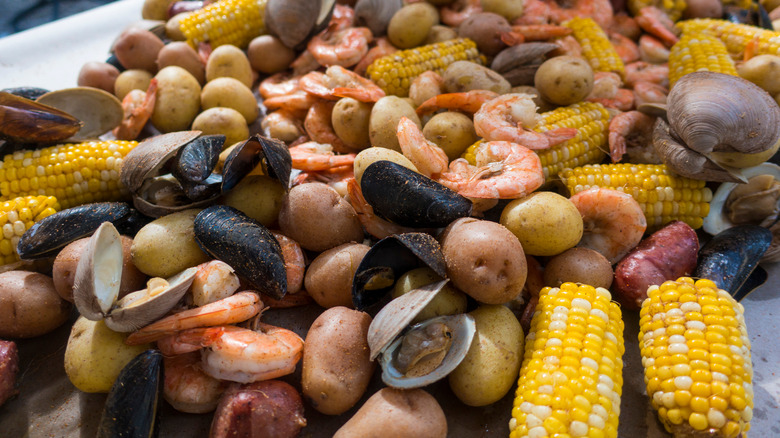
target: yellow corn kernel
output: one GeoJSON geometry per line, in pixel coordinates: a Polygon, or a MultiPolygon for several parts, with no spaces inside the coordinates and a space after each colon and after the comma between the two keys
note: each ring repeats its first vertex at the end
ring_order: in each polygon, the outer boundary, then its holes
{"type": "Polygon", "coordinates": [[[225,44],[231,44],[242,49],[246,48],[252,39],[265,33],[264,17],[267,0],[218,0],[196,11],[191,12],[180,21],[180,29],[191,46],[196,49],[200,43],[209,43],[212,49],[225,44]]]}

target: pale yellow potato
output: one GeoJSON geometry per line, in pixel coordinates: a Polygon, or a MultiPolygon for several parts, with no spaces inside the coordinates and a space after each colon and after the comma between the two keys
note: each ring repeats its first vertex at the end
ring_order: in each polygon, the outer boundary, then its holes
{"type": "Polygon", "coordinates": [[[194,267],[211,259],[196,243],[194,233],[194,220],[200,209],[188,209],[155,219],[140,229],[134,238],[131,249],[132,261],[139,270],[149,276],[167,278],[176,274],[190,267],[194,267]]]}
{"type": "Polygon", "coordinates": [[[461,156],[466,149],[478,140],[472,119],[464,114],[452,111],[448,111],[434,115],[423,127],[423,133],[425,138],[439,146],[446,153],[449,160],[451,161],[461,156]]]}
{"type": "MultiPolygon", "coordinates": [[[[412,321],[412,324],[424,321],[438,316],[449,315],[453,315],[465,312],[468,303],[466,294],[454,287],[451,283],[447,283],[437,294],[415,317],[412,321]]],[[[396,282],[392,291],[392,297],[396,298],[417,288],[442,280],[433,270],[427,267],[422,267],[408,271],[400,276],[396,282]]]]}
{"type": "Polygon", "coordinates": [[[587,61],[582,58],[571,56],[557,56],[544,62],[535,73],[534,86],[539,92],[542,98],[557,105],[569,105],[582,101],[592,91],[594,84],[594,73],[587,61]]]}
{"type": "Polygon", "coordinates": [[[509,21],[511,21],[523,15],[525,2],[514,0],[481,0],[480,2],[483,11],[495,13],[504,17],[509,21]]]}
{"type": "Polygon", "coordinates": [[[141,90],[145,92],[148,88],[152,78],[152,74],[145,70],[139,69],[130,69],[122,72],[117,76],[114,85],[114,94],[121,100],[131,91],[135,89],[141,90]]]}
{"type": "Polygon", "coordinates": [[[758,55],[746,61],[737,64],[737,71],[739,76],[757,85],[772,95],[780,93],[780,56],[767,54],[762,55],[758,55]]]}
{"type": "Polygon", "coordinates": [[[256,220],[265,226],[270,227],[276,224],[278,215],[281,208],[283,198],[286,192],[284,186],[276,179],[263,175],[248,175],[233,188],[224,195],[220,203],[236,208],[251,218],[256,220]]]}
{"type": "Polygon", "coordinates": [[[352,98],[346,97],[340,99],[335,105],[331,116],[331,120],[334,131],[339,138],[348,146],[355,149],[363,149],[370,146],[369,128],[369,124],[372,107],[369,103],[360,102],[352,98]]]}
{"type": "Polygon", "coordinates": [[[170,5],[177,0],[145,0],[142,7],[141,15],[143,19],[150,20],[156,20],[165,21],[169,18],[167,12],[170,5]]]}
{"type": "Polygon", "coordinates": [[[202,135],[210,135],[221,134],[226,136],[225,144],[232,144],[249,138],[249,128],[243,115],[239,112],[231,108],[221,107],[214,107],[201,112],[192,123],[192,129],[202,131],[202,135]]]}
{"type": "Polygon", "coordinates": [[[219,77],[232,77],[240,81],[250,89],[253,84],[253,77],[252,68],[246,54],[242,50],[235,46],[228,44],[224,44],[213,50],[208,59],[206,66],[206,80],[208,82],[219,77]]]}
{"type": "Polygon", "coordinates": [[[160,70],[155,77],[158,83],[158,87],[154,109],[150,120],[156,128],[164,133],[185,130],[189,129],[191,124],[200,111],[200,100],[201,86],[195,77],[186,70],[177,66],[168,66],[160,70]]]}
{"type": "Polygon", "coordinates": [[[554,192],[536,192],[523,198],[512,200],[503,210],[499,222],[512,232],[521,243],[526,254],[537,256],[550,256],[558,254],[577,245],[583,234],[583,222],[582,217],[574,204],[566,198],[554,192]]]}
{"type": "Polygon", "coordinates": [[[401,117],[406,117],[413,121],[421,130],[422,124],[413,107],[407,100],[396,96],[386,96],[379,99],[374,105],[371,112],[369,123],[369,135],[371,146],[388,148],[399,152],[401,151],[397,136],[397,127],[401,117]]]}
{"type": "Polygon", "coordinates": [[[419,2],[405,5],[395,13],[388,24],[387,33],[388,38],[393,45],[400,49],[410,49],[424,44],[432,27],[439,23],[439,14],[435,7],[425,2],[419,2]]]}
{"type": "Polygon", "coordinates": [[[251,124],[257,119],[259,112],[258,103],[252,91],[237,79],[230,77],[221,77],[209,81],[203,88],[201,94],[201,108],[205,110],[216,107],[222,107],[231,108],[239,112],[244,118],[247,124],[251,124]]]}
{"type": "Polygon", "coordinates": [[[381,147],[370,147],[359,152],[356,157],[353,164],[355,177],[356,181],[360,184],[363,173],[368,166],[375,162],[384,160],[393,162],[416,172],[419,172],[412,162],[398,151],[393,150],[381,147]]]}

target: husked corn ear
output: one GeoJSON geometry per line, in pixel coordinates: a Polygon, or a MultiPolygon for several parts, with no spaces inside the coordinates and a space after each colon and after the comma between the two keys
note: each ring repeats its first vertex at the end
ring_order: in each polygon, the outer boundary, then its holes
{"type": "Polygon", "coordinates": [[[63,209],[83,204],[104,201],[119,201],[127,198],[129,193],[119,181],[119,175],[124,157],[137,145],[137,141],[93,141],[73,144],[62,144],[38,150],[22,150],[6,155],[0,165],[0,195],[5,199],[31,195],[55,196],[63,209]]]}
{"type": "Polygon", "coordinates": [[[665,428],[676,437],[712,437],[735,438],[749,430],[753,404],[752,368],[749,339],[745,324],[743,307],[711,280],[682,277],[674,281],[670,281],[648,288],[648,297],[643,303],[640,313],[640,327],[639,342],[644,370],[644,379],[651,402],[665,428]]]}
{"type": "Polygon", "coordinates": [[[535,151],[540,157],[546,182],[557,176],[559,172],[565,168],[580,166],[587,164],[600,162],[605,156],[607,146],[610,115],[607,109],[599,103],[589,102],[581,102],[540,114],[541,121],[534,130],[541,132],[559,128],[575,128],[579,131],[574,138],[545,150],[535,151]]]}
{"type": "Polygon", "coordinates": [[[191,46],[196,49],[200,43],[207,42],[214,48],[226,44],[231,44],[243,49],[247,47],[252,39],[265,33],[265,26],[264,19],[267,0],[219,0],[185,16],[180,23],[180,29],[191,46]]]}
{"type": "Polygon", "coordinates": [[[676,81],[686,74],[697,71],[709,71],[737,76],[736,67],[723,42],[715,36],[705,32],[692,34],[688,33],[683,34],[675,45],[670,49],[669,64],[669,78],[670,86],[674,85],[676,81]]]}
{"type": "Polygon", "coordinates": [[[640,205],[646,217],[648,229],[657,229],[670,222],[677,220],[683,221],[695,229],[703,226],[703,218],[709,214],[709,203],[712,198],[712,191],[704,186],[707,182],[674,175],[665,165],[620,163],[614,164],[587,165],[562,171],[559,176],[572,195],[593,187],[610,188],[630,194],[640,205]]]}
{"type": "Polygon", "coordinates": [[[457,61],[471,61],[482,65],[486,62],[484,56],[479,53],[475,42],[467,38],[460,38],[400,51],[375,60],[366,70],[366,75],[389,95],[395,95],[401,97],[407,97],[411,83],[417,76],[426,71],[430,70],[441,73],[451,64],[457,61]]]}
{"type": "Polygon", "coordinates": [[[664,11],[672,21],[678,21],[687,7],[687,0],[628,0],[627,5],[632,16],[636,16],[642,8],[650,6],[656,7],[664,11]]]}
{"type": "Polygon", "coordinates": [[[594,72],[616,72],[622,75],[625,69],[622,60],[606,34],[599,24],[592,19],[587,17],[577,17],[564,22],[563,25],[572,29],[572,34],[582,48],[583,57],[588,61],[594,72]]]}
{"type": "Polygon", "coordinates": [[[54,196],[26,196],[0,202],[0,225],[3,235],[0,241],[0,266],[16,262],[19,258],[16,248],[20,237],[35,223],[55,213],[60,210],[60,205],[54,196]]]}
{"type": "Polygon", "coordinates": [[[525,343],[524,358],[520,373],[510,424],[510,438],[531,437],[617,437],[618,421],[623,381],[622,375],[624,346],[623,332],[624,326],[619,306],[611,300],[611,294],[605,289],[565,282],[558,288],[545,287],[540,293],[538,302],[525,343]]]}
{"type": "Polygon", "coordinates": [[[698,18],[679,22],[675,25],[685,34],[698,34],[704,32],[710,32],[720,39],[726,46],[729,53],[734,54],[741,54],[752,40],[756,39],[755,55],[765,54],[780,55],[780,32],[765,29],[755,26],[744,24],[733,23],[727,20],[698,18]]]}

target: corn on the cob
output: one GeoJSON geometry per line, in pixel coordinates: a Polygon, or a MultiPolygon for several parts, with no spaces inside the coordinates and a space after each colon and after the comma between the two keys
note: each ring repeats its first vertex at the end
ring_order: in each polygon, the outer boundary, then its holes
{"type": "Polygon", "coordinates": [[[675,25],[685,34],[698,34],[707,31],[718,37],[726,46],[729,53],[734,54],[741,54],[752,40],[757,39],[757,44],[755,48],[755,55],[767,54],[780,55],[780,32],[765,29],[745,24],[733,23],[727,20],[713,19],[692,19],[679,22],[675,25]]]}
{"type": "Polygon", "coordinates": [[[0,225],[3,235],[0,241],[0,266],[13,263],[19,260],[16,248],[20,238],[34,223],[55,213],[60,210],[60,205],[54,196],[27,196],[19,197],[0,203],[0,225]]]}
{"type": "Polygon", "coordinates": [[[106,201],[119,201],[127,198],[129,194],[119,180],[119,175],[123,159],[138,143],[134,141],[96,141],[70,144],[62,144],[39,150],[23,150],[6,155],[0,165],[0,194],[4,200],[21,196],[36,195],[55,196],[63,209],[87,203],[106,201]]]}
{"type": "Polygon", "coordinates": [[[672,21],[678,21],[687,7],[687,0],[628,0],[627,5],[632,16],[638,15],[640,10],[645,7],[652,6],[656,7],[666,13],[672,21]]]}
{"type": "Polygon", "coordinates": [[[510,438],[559,436],[582,437],[616,437],[623,381],[622,376],[624,346],[623,331],[624,326],[619,306],[611,300],[611,294],[605,289],[565,282],[558,288],[545,287],[541,292],[526,340],[524,358],[520,373],[510,426],[510,438]]]}
{"type": "Polygon", "coordinates": [[[639,340],[648,396],[666,429],[675,436],[733,438],[749,430],[753,404],[752,371],[749,340],[742,308],[725,290],[719,290],[714,282],[706,279],[696,280],[684,277],[648,288],[648,297],[643,303],[640,313],[640,329],[639,340]]]}
{"type": "Polygon", "coordinates": [[[673,173],[664,165],[620,163],[618,164],[588,165],[564,170],[560,173],[561,179],[572,195],[592,187],[610,188],[630,194],[640,205],[645,215],[649,230],[656,229],[675,220],[682,220],[695,229],[703,226],[703,218],[709,214],[709,203],[712,198],[712,191],[705,186],[706,182],[678,176],[673,173]]]}
{"type": "Polygon", "coordinates": [[[246,48],[252,39],[265,33],[264,15],[267,0],[219,0],[187,15],[180,21],[180,29],[191,46],[197,49],[200,43],[207,42],[214,48],[226,44],[231,44],[242,49],[246,48]]]}
{"type": "Polygon", "coordinates": [[[606,34],[599,24],[592,19],[587,17],[577,17],[563,23],[563,25],[572,29],[572,34],[582,48],[583,57],[587,60],[595,72],[614,72],[618,73],[622,76],[624,72],[624,65],[622,60],[606,34]]]}
{"type": "Polygon", "coordinates": [[[734,62],[728,52],[724,43],[715,36],[705,32],[695,34],[687,33],[682,35],[679,40],[670,50],[669,63],[669,78],[670,86],[674,85],[676,81],[686,74],[697,71],[709,71],[738,76],[734,62]]]}
{"type": "Polygon", "coordinates": [[[407,97],[411,83],[417,76],[426,71],[431,70],[441,74],[449,65],[457,61],[468,61],[475,62],[481,65],[485,63],[485,57],[478,52],[475,41],[467,38],[460,38],[400,51],[375,60],[367,69],[366,75],[384,90],[386,94],[407,97]]]}

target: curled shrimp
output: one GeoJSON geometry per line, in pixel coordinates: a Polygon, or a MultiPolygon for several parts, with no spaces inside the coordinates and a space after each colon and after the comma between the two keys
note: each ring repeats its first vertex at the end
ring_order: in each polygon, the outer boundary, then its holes
{"type": "Polygon", "coordinates": [[[335,103],[331,101],[322,100],[312,105],[307,114],[304,123],[305,130],[311,140],[320,143],[330,144],[333,150],[337,152],[348,152],[352,150],[349,146],[348,147],[335,132],[332,123],[332,114],[335,103]]]}
{"type": "Polygon", "coordinates": [[[642,81],[655,83],[663,86],[668,87],[669,83],[669,68],[667,63],[661,64],[652,64],[642,61],[636,61],[636,62],[625,65],[625,72],[624,76],[626,85],[632,87],[638,82],[642,81]]]}
{"type": "Polygon", "coordinates": [[[582,58],[582,48],[579,43],[573,36],[569,35],[564,37],[558,38],[552,42],[558,46],[549,56],[560,56],[565,55],[578,57],[582,58]]]}
{"type": "Polygon", "coordinates": [[[196,306],[202,306],[231,296],[240,288],[240,282],[232,267],[220,260],[212,260],[199,265],[194,277],[190,290],[192,302],[196,306]]]}
{"type": "Polygon", "coordinates": [[[674,23],[664,11],[654,6],[647,6],[640,9],[638,14],[635,17],[637,24],[648,33],[658,38],[668,47],[670,47],[677,43],[679,39],[674,32],[674,23]]]}
{"type": "Polygon", "coordinates": [[[427,70],[415,78],[410,85],[409,96],[417,107],[419,106],[428,100],[442,94],[444,85],[444,79],[440,74],[430,70],[427,70]]]}
{"type": "Polygon", "coordinates": [[[610,41],[624,64],[630,63],[639,60],[640,56],[640,52],[639,48],[635,42],[619,33],[615,32],[609,32],[608,34],[610,41]]]}
{"type": "Polygon", "coordinates": [[[607,108],[611,108],[623,111],[628,111],[634,107],[635,99],[634,91],[627,89],[619,88],[613,97],[609,98],[588,97],[586,101],[599,103],[607,108]]]}
{"type": "Polygon", "coordinates": [[[332,25],[311,39],[307,45],[307,49],[318,63],[326,67],[336,65],[344,67],[351,67],[355,65],[365,56],[368,51],[368,45],[373,37],[370,29],[363,27],[356,27],[339,30],[332,25]]]}
{"type": "Polygon", "coordinates": [[[523,0],[523,14],[519,17],[513,20],[511,24],[514,25],[527,25],[548,24],[551,20],[551,9],[547,2],[539,0],[523,0]]]}
{"type": "Polygon", "coordinates": [[[630,195],[617,190],[594,187],[580,192],[572,196],[570,200],[577,208],[583,218],[584,232],[578,246],[588,248],[599,252],[613,264],[617,262],[639,243],[647,227],[646,219],[639,203],[630,195]]]}
{"type": "Polygon", "coordinates": [[[450,5],[445,6],[440,9],[440,17],[443,24],[452,27],[457,27],[464,21],[472,15],[482,12],[481,1],[479,0],[457,0],[450,5]]]}
{"type": "Polygon", "coordinates": [[[552,24],[530,24],[526,25],[514,25],[511,27],[512,33],[521,35],[523,40],[527,42],[538,41],[545,41],[564,36],[569,35],[574,31],[570,28],[552,24]]]}
{"type": "Polygon", "coordinates": [[[322,144],[310,141],[288,148],[292,159],[292,164],[293,168],[307,171],[332,171],[336,172],[347,168],[351,169],[354,163],[355,154],[348,154],[338,155],[334,154],[332,147],[328,144],[322,144]]]}
{"type": "Polygon", "coordinates": [[[333,171],[325,173],[312,171],[304,171],[299,173],[292,181],[292,186],[298,185],[311,182],[318,182],[327,184],[334,189],[343,197],[348,195],[347,183],[350,178],[354,178],[354,169],[350,168],[345,168],[337,171],[333,171]]]}
{"type": "Polygon", "coordinates": [[[330,25],[334,25],[337,29],[341,30],[349,28],[355,25],[356,19],[356,15],[354,9],[347,5],[341,4],[335,4],[329,24],[330,25]]]}
{"type": "Polygon", "coordinates": [[[292,76],[290,73],[285,72],[281,72],[272,75],[261,81],[258,87],[258,92],[264,100],[272,97],[285,95],[293,92],[299,89],[299,77],[292,76]]]}
{"type": "Polygon", "coordinates": [[[496,199],[516,199],[531,193],[544,183],[544,176],[540,159],[538,155],[529,149],[521,145],[503,141],[482,142],[475,152],[476,166],[470,165],[465,159],[459,158],[450,163],[449,170],[442,175],[439,182],[466,197],[473,198],[496,199]]]}
{"type": "Polygon", "coordinates": [[[132,90],[122,99],[122,105],[124,114],[122,122],[114,129],[113,133],[118,140],[133,140],[137,138],[153,113],[156,101],[156,92],[158,87],[156,78],[152,78],[146,91],[138,90],[132,90]]]}
{"type": "MultiPolygon", "coordinates": [[[[644,114],[638,111],[628,111],[617,115],[610,121],[608,138],[610,150],[610,155],[612,162],[617,162],[621,161],[623,155],[627,153],[629,146],[635,148],[653,151],[652,144],[652,134],[655,118],[644,114]]],[[[634,158],[630,162],[635,162],[634,158]]]]}
{"type": "Polygon", "coordinates": [[[652,36],[646,34],[639,37],[639,49],[641,60],[653,64],[659,64],[668,62],[670,54],[670,50],[658,39],[652,36]]]}
{"type": "Polygon", "coordinates": [[[642,30],[636,22],[634,18],[625,12],[619,12],[614,15],[611,25],[608,30],[612,32],[618,33],[634,41],[638,39],[642,32],[642,30]]]}
{"type": "Polygon", "coordinates": [[[227,386],[227,382],[212,377],[203,372],[200,362],[200,355],[196,352],[170,356],[163,356],[164,377],[163,390],[164,399],[176,410],[181,412],[198,414],[207,413],[215,410],[220,398],[227,386]]]}
{"type": "Polygon", "coordinates": [[[129,345],[137,345],[155,341],[178,331],[198,327],[212,326],[235,323],[245,321],[259,314],[263,308],[263,304],[257,293],[250,291],[244,291],[206,305],[176,313],[148,325],[129,335],[125,342],[129,345]]]}
{"type": "Polygon", "coordinates": [[[635,103],[636,107],[646,103],[652,103],[665,104],[669,93],[669,90],[665,87],[661,85],[649,82],[638,81],[640,82],[635,83],[633,87],[635,98],[635,103]]]}
{"type": "Polygon", "coordinates": [[[257,331],[230,325],[194,328],[182,331],[177,336],[177,342],[203,348],[201,352],[203,371],[214,378],[244,383],[276,378],[292,373],[301,357],[305,342],[295,333],[289,330],[263,323],[258,323],[257,331]]]}
{"type": "Polygon", "coordinates": [[[284,95],[274,96],[264,100],[263,104],[269,111],[273,111],[282,109],[287,111],[291,114],[296,116],[301,115],[300,118],[303,118],[313,104],[319,100],[318,97],[300,89],[284,95]]]}
{"type": "Polygon", "coordinates": [[[287,283],[287,294],[293,294],[298,293],[302,288],[304,278],[305,264],[305,258],[302,250],[299,244],[291,238],[283,234],[271,231],[271,233],[280,245],[281,251],[285,266],[287,283]]]}
{"type": "Polygon", "coordinates": [[[307,92],[315,96],[331,100],[337,100],[341,97],[350,97],[362,102],[375,102],[385,95],[384,91],[370,80],[360,76],[340,66],[335,65],[327,68],[326,73],[316,72],[312,72],[303,76],[300,81],[300,87],[307,92]]]}
{"type": "Polygon", "coordinates": [[[438,94],[424,101],[416,110],[417,114],[420,116],[442,109],[462,111],[466,113],[473,114],[477,112],[485,103],[499,96],[497,93],[487,90],[472,90],[465,92],[438,94]]]}
{"type": "Polygon", "coordinates": [[[537,113],[537,106],[533,101],[534,95],[519,93],[512,93],[499,96],[485,103],[474,115],[474,126],[477,134],[487,141],[506,141],[520,144],[530,149],[545,149],[573,138],[577,134],[577,130],[573,128],[558,128],[542,133],[531,130],[537,125],[540,117],[537,113]]]}
{"type": "Polygon", "coordinates": [[[304,131],[304,121],[296,114],[289,110],[281,109],[268,114],[261,120],[261,127],[268,136],[274,138],[287,142],[293,141],[303,135],[304,131]]]}
{"type": "Polygon", "coordinates": [[[366,232],[378,239],[382,239],[395,234],[400,234],[412,231],[420,231],[400,226],[376,216],[371,205],[366,201],[356,180],[353,178],[347,180],[348,199],[357,214],[358,219],[366,232]]]}
{"type": "Polygon", "coordinates": [[[291,63],[292,73],[294,77],[299,77],[308,73],[316,70],[320,68],[321,66],[311,53],[310,51],[305,50],[291,63]]]}
{"type": "Polygon", "coordinates": [[[549,2],[550,10],[550,15],[554,23],[562,23],[576,17],[590,17],[604,29],[610,28],[614,13],[610,0],[573,0],[568,7],[562,6],[555,2],[549,2]]]}
{"type": "Polygon", "coordinates": [[[377,59],[390,54],[394,53],[399,50],[389,42],[387,37],[380,37],[375,40],[375,46],[369,49],[365,56],[364,55],[354,68],[354,72],[359,75],[364,76],[369,65],[377,59]]]}
{"type": "Polygon", "coordinates": [[[449,161],[445,152],[434,143],[426,139],[422,132],[414,122],[405,117],[401,117],[397,127],[397,136],[403,155],[409,159],[415,166],[421,174],[433,179],[438,179],[441,174],[447,170],[449,161]]]}

